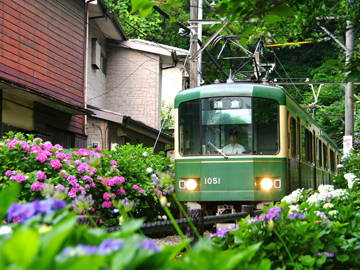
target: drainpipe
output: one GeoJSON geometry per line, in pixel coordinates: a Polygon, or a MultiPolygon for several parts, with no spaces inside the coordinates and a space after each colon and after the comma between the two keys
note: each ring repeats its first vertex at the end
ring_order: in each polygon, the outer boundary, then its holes
{"type": "MultiPolygon", "coordinates": [[[[84,51],[84,85],[83,89],[84,97],[84,107],[86,110],[87,106],[87,82],[88,62],[88,50],[89,22],[89,3],[95,0],[87,0],[85,4],[85,26],[84,51]]],[[[84,119],[84,132],[85,136],[87,133],[87,129],[86,127],[88,123],[87,122],[87,117],[85,114],[84,119]]]]}

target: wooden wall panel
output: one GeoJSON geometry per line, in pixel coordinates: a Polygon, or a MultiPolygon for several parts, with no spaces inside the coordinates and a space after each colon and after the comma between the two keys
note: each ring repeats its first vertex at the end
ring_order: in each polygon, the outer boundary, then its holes
{"type": "MultiPolygon", "coordinates": [[[[77,106],[84,106],[83,80],[84,46],[84,14],[85,4],[83,0],[0,0],[0,77],[19,83],[77,106]]],[[[83,117],[74,116],[73,122],[70,126],[75,132],[79,132],[79,126],[82,131],[83,117]]]]}

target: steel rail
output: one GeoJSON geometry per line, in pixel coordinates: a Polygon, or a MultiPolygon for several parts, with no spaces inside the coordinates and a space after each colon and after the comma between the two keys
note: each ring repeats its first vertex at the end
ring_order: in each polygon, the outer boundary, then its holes
{"type": "MultiPolygon", "coordinates": [[[[239,212],[239,213],[207,216],[204,217],[203,225],[209,225],[222,222],[237,221],[248,216],[250,214],[246,212],[239,212]]],[[[164,221],[160,222],[144,223],[140,228],[142,232],[146,234],[149,233],[159,232],[163,232],[175,229],[171,221],[164,221]]],[[[186,218],[176,220],[176,223],[182,228],[189,226],[189,224],[186,218]]],[[[121,229],[121,225],[116,227],[109,227],[105,228],[105,231],[110,232],[118,231],[121,229]]],[[[258,211],[254,211],[254,215],[259,215],[264,211],[260,210],[256,210],[258,211]]],[[[191,219],[192,222],[196,222],[197,220],[191,219]]]]}

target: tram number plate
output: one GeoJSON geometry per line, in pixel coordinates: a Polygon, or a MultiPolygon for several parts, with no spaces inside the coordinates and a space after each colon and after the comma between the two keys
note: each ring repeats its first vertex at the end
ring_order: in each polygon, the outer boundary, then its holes
{"type": "Polygon", "coordinates": [[[204,182],[206,185],[211,184],[221,184],[220,181],[221,183],[221,179],[219,178],[204,178],[204,182]]]}

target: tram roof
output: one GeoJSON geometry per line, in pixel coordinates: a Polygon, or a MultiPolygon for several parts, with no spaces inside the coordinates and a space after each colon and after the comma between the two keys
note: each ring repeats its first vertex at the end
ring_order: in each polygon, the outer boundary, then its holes
{"type": "MultiPolygon", "coordinates": [[[[254,96],[266,98],[270,98],[278,101],[279,105],[286,105],[286,97],[290,98],[302,113],[306,119],[314,124],[322,130],[318,123],[310,117],[292,97],[291,95],[287,93],[285,89],[278,87],[264,84],[246,83],[224,83],[222,84],[215,84],[197,87],[193,88],[185,89],[179,92],[175,99],[174,106],[177,109],[181,103],[187,101],[201,98],[205,98],[221,96],[254,96]]],[[[324,132],[322,132],[321,136],[337,150],[337,144],[331,139],[329,135],[324,132]]]]}
{"type": "Polygon", "coordinates": [[[175,109],[183,102],[190,100],[219,96],[255,96],[274,99],[278,101],[280,105],[285,105],[286,101],[285,94],[283,89],[278,87],[268,85],[247,83],[233,83],[229,84],[215,84],[192,88],[183,90],[179,92],[175,99],[175,109]]]}

